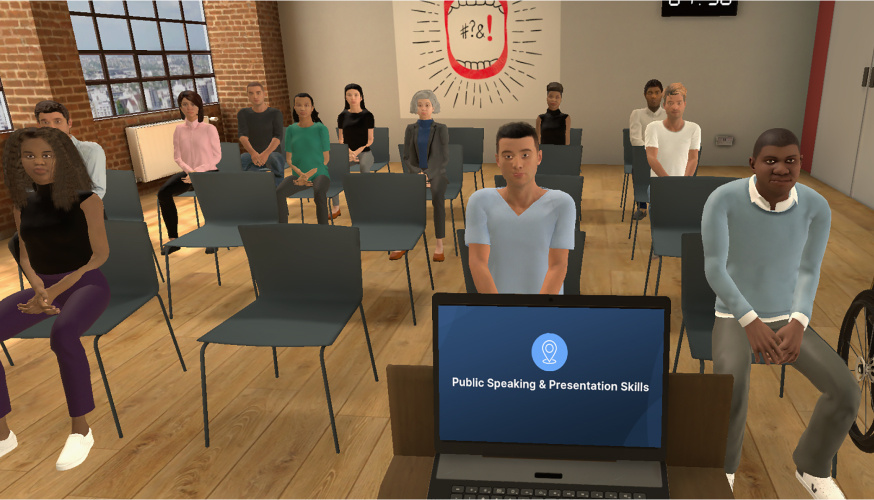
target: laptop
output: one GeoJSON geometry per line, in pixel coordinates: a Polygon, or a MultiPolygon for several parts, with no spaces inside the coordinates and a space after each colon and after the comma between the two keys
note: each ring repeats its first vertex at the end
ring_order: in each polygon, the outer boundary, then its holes
{"type": "Polygon", "coordinates": [[[572,296],[437,293],[433,295],[433,351],[435,410],[435,455],[428,498],[668,498],[665,431],[666,423],[670,299],[664,297],[572,296]]]}

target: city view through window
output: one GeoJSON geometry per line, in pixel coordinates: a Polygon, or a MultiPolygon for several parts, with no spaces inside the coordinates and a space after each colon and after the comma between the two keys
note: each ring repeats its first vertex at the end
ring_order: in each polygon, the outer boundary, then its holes
{"type": "Polygon", "coordinates": [[[0,80],[0,132],[5,131],[12,130],[12,123],[8,111],[8,107],[6,101],[5,94],[3,90],[2,80],[0,80]]]}

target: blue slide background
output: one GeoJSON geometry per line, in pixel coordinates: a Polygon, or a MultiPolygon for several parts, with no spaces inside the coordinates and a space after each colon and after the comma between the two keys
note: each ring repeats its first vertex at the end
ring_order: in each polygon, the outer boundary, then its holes
{"type": "Polygon", "coordinates": [[[659,448],[661,444],[663,342],[664,338],[664,312],[659,309],[475,306],[439,305],[439,431],[441,440],[659,448]],[[532,358],[532,346],[537,337],[548,332],[562,336],[568,347],[567,363],[557,371],[547,372],[538,368],[532,358]],[[535,391],[525,389],[452,387],[452,377],[468,378],[535,381],[538,385],[535,391]],[[595,382],[615,383],[619,386],[616,392],[538,388],[539,380],[562,382],[595,382]],[[622,392],[622,381],[648,383],[649,392],[622,392]]]}

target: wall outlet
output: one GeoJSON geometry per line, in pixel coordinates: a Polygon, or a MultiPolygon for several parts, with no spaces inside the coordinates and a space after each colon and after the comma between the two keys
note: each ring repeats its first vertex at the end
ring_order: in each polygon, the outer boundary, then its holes
{"type": "Polygon", "coordinates": [[[732,146],[734,137],[729,135],[716,135],[716,146],[732,146]]]}

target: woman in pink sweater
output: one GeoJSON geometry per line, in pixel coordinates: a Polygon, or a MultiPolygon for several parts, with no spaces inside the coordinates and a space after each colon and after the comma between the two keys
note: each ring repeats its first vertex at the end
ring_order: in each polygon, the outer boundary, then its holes
{"type": "MultiPolygon", "coordinates": [[[[187,173],[217,171],[217,164],[221,159],[220,139],[216,128],[211,124],[203,122],[203,101],[195,91],[187,90],[180,93],[177,99],[184,122],[177,126],[173,136],[174,160],[183,171],[170,177],[158,191],[158,198],[164,222],[168,232],[168,243],[178,237],[178,215],[174,200],[175,196],[194,189],[187,173]]],[[[174,252],[180,248],[166,244],[162,250],[163,255],[174,252]]],[[[215,248],[207,248],[206,253],[213,253],[215,248]]]]}

